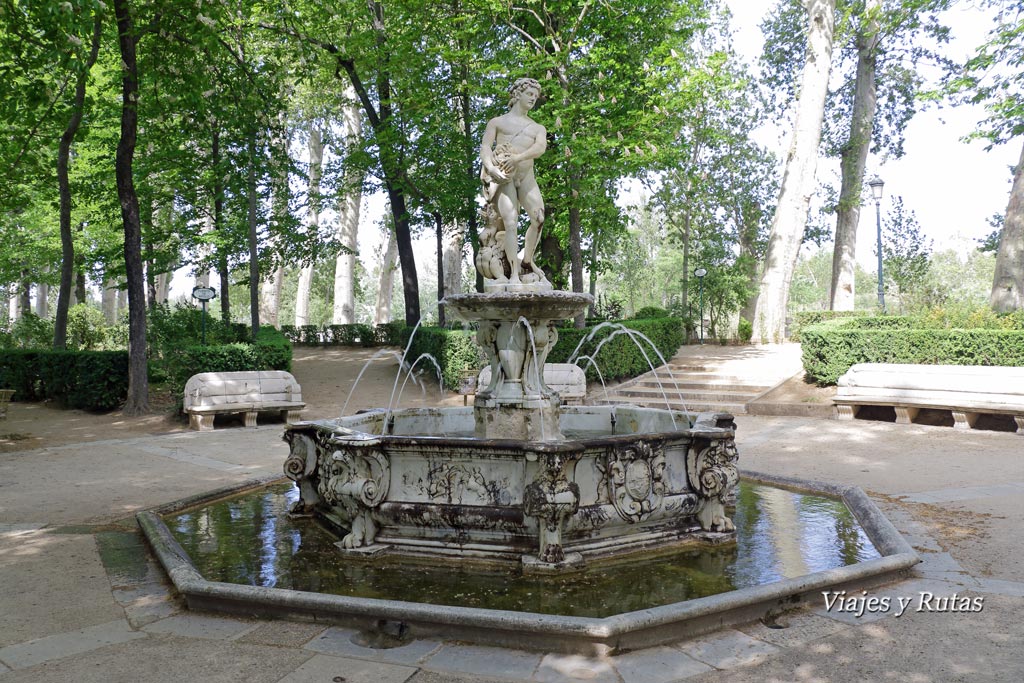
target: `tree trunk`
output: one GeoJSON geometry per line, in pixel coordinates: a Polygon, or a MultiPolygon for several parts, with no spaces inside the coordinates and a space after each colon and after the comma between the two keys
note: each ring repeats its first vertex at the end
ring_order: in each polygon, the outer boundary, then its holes
{"type": "Polygon", "coordinates": [[[391,306],[394,283],[394,276],[398,251],[394,232],[389,229],[388,245],[382,259],[379,281],[379,285],[374,318],[375,325],[383,324],[391,321],[391,306]]]}
{"type": "MultiPolygon", "coordinates": [[[[588,272],[589,276],[589,293],[596,302],[597,270],[597,261],[598,257],[600,229],[595,228],[590,251],[588,272]]],[[[595,314],[595,304],[593,301],[588,308],[588,315],[592,318],[595,314]]]]}
{"type": "MultiPolygon", "coordinates": [[[[282,287],[285,275],[285,269],[278,259],[281,255],[277,254],[276,237],[271,237],[276,265],[262,287],[261,306],[261,321],[276,327],[280,327],[280,306],[282,287]]],[[[289,217],[289,183],[287,165],[278,163],[273,166],[272,202],[274,223],[278,225],[283,224],[289,217]]],[[[284,131],[284,135],[275,135],[273,143],[279,159],[287,158],[289,135],[284,121],[282,119],[279,130],[284,131]]]]}
{"type": "Polygon", "coordinates": [[[857,229],[859,221],[864,172],[873,134],[873,123],[876,106],[876,61],[879,29],[878,14],[881,9],[881,0],[866,0],[864,17],[856,38],[858,58],[849,138],[843,148],[841,156],[841,170],[842,182],[837,213],[837,223],[832,268],[830,310],[843,311],[855,310],[855,257],[857,229]]]}
{"type": "Polygon", "coordinates": [[[117,321],[117,295],[116,282],[110,279],[106,279],[103,284],[103,288],[101,294],[101,307],[106,323],[111,326],[115,325],[117,321]]]}
{"type": "Polygon", "coordinates": [[[463,250],[467,228],[465,223],[458,221],[453,226],[452,232],[444,250],[444,286],[445,296],[462,293],[463,250]]]}
{"type": "MultiPolygon", "coordinates": [[[[569,209],[569,245],[571,280],[572,292],[580,293],[584,292],[582,264],[581,229],[581,216],[577,201],[574,196],[569,209]]],[[[574,327],[579,328],[585,327],[585,313],[581,312],[574,319],[574,327]]],[[[576,193],[574,180],[569,182],[574,195],[576,193]]]]}
{"type": "Polygon", "coordinates": [[[437,275],[437,290],[438,326],[445,326],[445,314],[443,301],[445,294],[444,248],[443,231],[443,218],[439,212],[434,212],[433,216],[435,224],[435,240],[437,275]]]}
{"type": "Polygon", "coordinates": [[[146,258],[144,263],[145,271],[146,301],[148,309],[152,310],[157,304],[157,289],[154,256],[154,248],[152,244],[147,242],[145,246],[145,252],[146,258]]]}
{"type": "Polygon", "coordinates": [[[213,229],[219,233],[222,238],[217,246],[217,271],[219,276],[221,316],[223,324],[229,324],[231,320],[230,301],[230,283],[228,267],[228,249],[226,237],[223,233],[228,229],[224,224],[224,191],[220,165],[221,160],[220,145],[220,132],[215,121],[211,144],[211,160],[214,171],[213,188],[214,196],[213,219],[213,229]]]}
{"type": "Polygon", "coordinates": [[[70,150],[83,116],[88,74],[97,58],[102,31],[101,16],[97,13],[95,20],[90,53],[84,68],[78,75],[72,116],[59,142],[57,164],[57,171],[59,191],[59,219],[62,254],[62,262],[56,314],[54,324],[54,350],[66,349],[67,322],[75,258],[71,225],[71,195],[69,177],[70,150]]]}
{"type": "Polygon", "coordinates": [[[48,302],[49,290],[49,285],[45,283],[37,283],[37,289],[35,311],[36,315],[41,318],[47,318],[49,313],[49,306],[48,302]]]}
{"type": "MultiPolygon", "coordinates": [[[[351,324],[355,322],[355,274],[357,241],[363,178],[346,175],[338,207],[339,219],[339,236],[344,250],[339,253],[336,259],[333,314],[332,319],[334,324],[351,324]]],[[[354,90],[349,89],[345,94],[342,112],[344,123],[344,137],[348,152],[357,149],[362,133],[360,112],[356,103],[354,90]]]]}
{"type": "Polygon", "coordinates": [[[257,235],[258,208],[256,162],[256,134],[254,130],[249,137],[248,181],[247,185],[248,199],[248,240],[249,264],[250,319],[251,335],[255,339],[260,327],[259,306],[259,259],[257,235]]]}
{"type": "Polygon", "coordinates": [[[1000,238],[990,302],[993,309],[997,312],[1008,312],[1024,308],[1024,148],[1015,171],[1013,183],[1000,238]]]}
{"type": "Polygon", "coordinates": [[[815,189],[815,174],[830,70],[835,8],[835,0],[804,0],[809,25],[806,63],[803,72],[792,142],[788,153],[776,211],[773,221],[753,322],[754,338],[764,343],[783,341],[790,285],[805,230],[810,201],[815,189]]]}
{"type": "Polygon", "coordinates": [[[22,280],[18,291],[19,305],[20,310],[24,313],[32,313],[31,300],[31,282],[29,278],[30,273],[26,270],[22,270],[22,280]]]}
{"type": "MultiPolygon", "coordinates": [[[[307,222],[308,234],[317,234],[319,227],[319,212],[321,199],[320,192],[320,181],[322,169],[323,146],[321,132],[311,125],[309,133],[308,150],[310,158],[309,173],[307,222]]],[[[313,273],[313,264],[303,267],[300,273],[295,305],[295,326],[309,325],[309,309],[310,291],[313,273]]]]}
{"type": "Polygon", "coordinates": [[[279,327],[280,323],[279,316],[282,287],[285,270],[283,266],[279,266],[272,271],[269,278],[263,283],[263,287],[261,301],[261,319],[266,323],[275,327],[279,327]]]}
{"type": "Polygon", "coordinates": [[[169,300],[169,290],[172,273],[170,272],[163,272],[156,275],[156,302],[159,304],[167,304],[169,300]]]}
{"type": "Polygon", "coordinates": [[[137,105],[139,93],[135,41],[129,0],[113,0],[118,32],[123,75],[122,84],[121,132],[116,152],[115,163],[116,182],[125,238],[124,252],[128,290],[129,320],[129,383],[127,400],[123,411],[126,416],[135,416],[149,412],[146,346],[146,317],[141,246],[141,232],[138,201],[134,185],[132,166],[137,133],[137,105]]]}

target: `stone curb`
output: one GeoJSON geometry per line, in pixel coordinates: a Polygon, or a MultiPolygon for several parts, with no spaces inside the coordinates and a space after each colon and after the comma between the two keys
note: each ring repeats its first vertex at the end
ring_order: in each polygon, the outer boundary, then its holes
{"type": "Polygon", "coordinates": [[[139,524],[166,572],[190,608],[251,616],[266,616],[336,623],[354,628],[376,630],[401,624],[414,637],[434,636],[476,643],[577,654],[599,655],[659,645],[760,618],[768,614],[791,609],[819,594],[821,590],[862,589],[895,580],[920,561],[916,553],[861,489],[746,472],[743,476],[750,480],[844,499],[882,556],[875,560],[721,594],[603,618],[574,617],[414,603],[392,600],[360,598],[207,581],[202,577],[164,523],[160,515],[281,479],[267,478],[192,497],[137,514],[139,524]]]}

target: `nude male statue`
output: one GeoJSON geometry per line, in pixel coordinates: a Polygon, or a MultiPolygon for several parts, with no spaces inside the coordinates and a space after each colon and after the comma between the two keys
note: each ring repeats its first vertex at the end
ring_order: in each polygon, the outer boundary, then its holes
{"type": "Polygon", "coordinates": [[[508,283],[519,284],[525,279],[532,281],[545,280],[541,271],[532,263],[544,220],[544,204],[534,173],[534,160],[546,151],[546,129],[528,116],[542,94],[539,82],[531,78],[519,78],[510,89],[510,108],[508,113],[489,120],[483,137],[480,153],[485,200],[495,209],[504,227],[502,244],[504,255],[511,267],[508,283]],[[526,233],[523,260],[519,263],[517,226],[520,206],[526,210],[531,222],[526,233]]]}

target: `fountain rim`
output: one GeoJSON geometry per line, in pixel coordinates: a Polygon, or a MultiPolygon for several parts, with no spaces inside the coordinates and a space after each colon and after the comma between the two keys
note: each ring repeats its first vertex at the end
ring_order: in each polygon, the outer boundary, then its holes
{"type": "Polygon", "coordinates": [[[745,471],[741,477],[748,481],[838,499],[847,505],[882,557],[863,562],[710,596],[604,617],[578,617],[321,594],[287,589],[224,583],[205,580],[162,520],[164,516],[211,501],[288,480],[280,476],[266,477],[200,494],[136,513],[137,521],[167,575],[190,608],[248,615],[325,620],[370,628],[378,627],[382,620],[407,622],[414,636],[439,636],[480,643],[568,653],[607,653],[654,646],[749,621],[805,603],[824,589],[849,590],[866,588],[896,580],[921,559],[869,497],[860,488],[745,471]]]}
{"type": "MultiPolygon", "coordinates": [[[[340,421],[388,414],[384,409],[376,408],[352,415],[326,420],[309,420],[286,425],[285,435],[315,426],[326,427],[325,423],[333,424],[333,434],[327,438],[327,442],[345,442],[369,447],[381,444],[401,446],[418,444],[472,446],[476,449],[497,451],[513,449],[536,453],[580,453],[592,448],[625,444],[636,440],[637,435],[633,433],[575,438],[553,441],[537,441],[525,439],[513,439],[481,438],[473,436],[443,436],[420,434],[413,435],[395,434],[374,434],[336,424],[340,421]]],[[[697,421],[700,415],[725,416],[731,413],[710,412],[701,414],[684,411],[671,411],[685,418],[690,426],[673,431],[644,432],[644,440],[666,443],[683,439],[700,438],[714,439],[735,435],[735,428],[717,427],[697,421]]],[[[429,415],[439,410],[472,413],[474,406],[435,408],[410,408],[393,411],[392,415],[429,415]]],[[[596,409],[600,412],[611,412],[620,406],[563,406],[558,409],[563,413],[583,412],[596,409]]]]}

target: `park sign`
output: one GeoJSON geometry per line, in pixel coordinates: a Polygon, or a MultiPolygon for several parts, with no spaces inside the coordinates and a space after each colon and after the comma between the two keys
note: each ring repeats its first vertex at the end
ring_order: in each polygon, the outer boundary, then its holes
{"type": "Polygon", "coordinates": [[[197,299],[205,303],[205,302],[216,298],[216,290],[207,286],[195,286],[192,291],[192,296],[197,299]]]}

